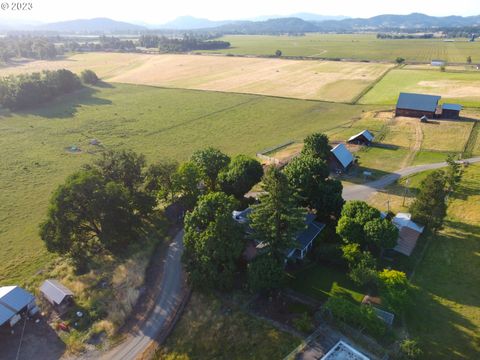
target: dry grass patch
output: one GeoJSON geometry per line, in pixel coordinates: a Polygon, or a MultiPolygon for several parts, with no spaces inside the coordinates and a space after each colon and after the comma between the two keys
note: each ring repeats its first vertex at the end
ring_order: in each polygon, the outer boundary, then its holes
{"type": "Polygon", "coordinates": [[[12,67],[0,69],[0,75],[14,74],[51,69],[66,68],[76,72],[89,68],[95,71],[102,79],[114,82],[194,89],[245,93],[340,102],[349,102],[394,65],[386,64],[291,60],[216,56],[123,54],[103,53],[76,54],[65,60],[31,62],[12,67]]]}
{"type": "Polygon", "coordinates": [[[446,151],[459,152],[463,151],[468,140],[474,124],[473,122],[453,121],[442,120],[438,121],[434,121],[427,123],[421,123],[423,138],[422,149],[427,150],[446,151]]]}

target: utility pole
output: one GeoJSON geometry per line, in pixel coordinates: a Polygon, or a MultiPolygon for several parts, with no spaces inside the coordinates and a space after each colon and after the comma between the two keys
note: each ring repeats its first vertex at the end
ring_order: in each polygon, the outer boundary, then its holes
{"type": "Polygon", "coordinates": [[[402,206],[404,207],[405,205],[405,203],[407,191],[409,191],[408,187],[410,180],[411,179],[406,179],[405,186],[406,184],[403,198],[402,206]]]}

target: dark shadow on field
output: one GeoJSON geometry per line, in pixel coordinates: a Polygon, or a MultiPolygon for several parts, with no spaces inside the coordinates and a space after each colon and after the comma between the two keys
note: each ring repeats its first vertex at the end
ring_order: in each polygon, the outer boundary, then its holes
{"type": "Polygon", "coordinates": [[[475,334],[478,328],[471,320],[437,301],[432,294],[423,288],[417,287],[413,291],[410,307],[407,311],[406,317],[408,330],[411,336],[418,339],[423,351],[422,359],[443,359],[447,360],[460,359],[464,360],[477,358],[480,348],[480,337],[477,335],[466,334],[462,329],[467,329],[475,334]]]}
{"type": "MultiPolygon", "coordinates": [[[[110,100],[98,97],[99,90],[94,87],[85,87],[85,88],[63,96],[61,96],[41,106],[29,109],[11,112],[6,112],[2,115],[6,117],[14,115],[13,114],[29,116],[38,116],[51,119],[65,119],[73,117],[81,106],[96,106],[109,105],[113,104],[110,100]]],[[[110,83],[107,87],[114,88],[110,83]]]]}

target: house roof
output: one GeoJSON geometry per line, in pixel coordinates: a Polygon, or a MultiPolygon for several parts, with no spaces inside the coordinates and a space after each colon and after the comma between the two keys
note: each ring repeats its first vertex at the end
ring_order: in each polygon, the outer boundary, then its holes
{"type": "Polygon", "coordinates": [[[15,314],[15,313],[5,306],[0,304],[0,326],[1,326],[11,319],[15,314]]]}
{"type": "Polygon", "coordinates": [[[461,111],[463,107],[461,106],[463,105],[456,104],[452,104],[446,103],[442,105],[442,109],[444,110],[461,111]]]}
{"type": "Polygon", "coordinates": [[[73,292],[64,286],[56,280],[52,279],[48,279],[41,285],[40,290],[44,295],[48,299],[52,302],[58,305],[68,296],[74,296],[73,292]]]}
{"type": "Polygon", "coordinates": [[[396,107],[400,109],[407,109],[411,110],[424,111],[435,112],[438,102],[441,98],[440,96],[423,94],[409,93],[400,93],[397,103],[396,107]]]}
{"type": "Polygon", "coordinates": [[[370,132],[367,130],[363,130],[363,131],[355,135],[354,135],[347,140],[350,141],[351,141],[361,136],[364,136],[369,142],[373,141],[374,137],[374,135],[370,132]]]}
{"type": "Polygon", "coordinates": [[[0,288],[0,304],[8,308],[16,313],[32,302],[35,298],[34,296],[25,290],[17,286],[4,286],[0,288]]]}
{"type": "Polygon", "coordinates": [[[400,229],[397,244],[394,248],[394,250],[407,256],[410,256],[414,250],[421,233],[420,233],[413,229],[405,226],[400,229]]]}
{"type": "Polygon", "coordinates": [[[318,235],[323,229],[325,226],[325,224],[319,223],[315,221],[314,221],[308,225],[306,229],[299,234],[296,239],[297,243],[297,248],[301,250],[302,250],[310,244],[318,235]]]}
{"type": "Polygon", "coordinates": [[[249,207],[244,210],[240,211],[234,211],[232,212],[232,216],[234,219],[235,220],[240,223],[247,223],[249,220],[248,215],[252,212],[252,208],[249,207]]]}
{"type": "Polygon", "coordinates": [[[408,227],[415,231],[419,233],[423,233],[424,227],[424,226],[419,225],[412,221],[411,218],[411,214],[407,213],[398,213],[392,220],[392,221],[397,227],[400,231],[403,227],[408,227]]]}
{"type": "Polygon", "coordinates": [[[370,360],[369,358],[345,342],[340,339],[320,360],[370,360]]]}
{"type": "Polygon", "coordinates": [[[353,156],[348,150],[344,144],[339,144],[332,149],[331,148],[331,152],[335,157],[342,165],[346,169],[354,160],[353,156]]]}

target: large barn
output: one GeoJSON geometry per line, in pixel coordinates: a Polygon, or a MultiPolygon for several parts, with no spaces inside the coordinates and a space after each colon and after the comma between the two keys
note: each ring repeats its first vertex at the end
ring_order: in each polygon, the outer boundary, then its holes
{"type": "Polygon", "coordinates": [[[396,111],[395,115],[399,116],[420,118],[425,115],[428,118],[434,118],[437,110],[438,104],[441,98],[440,96],[420,94],[410,93],[400,93],[396,107],[396,111]]]}

